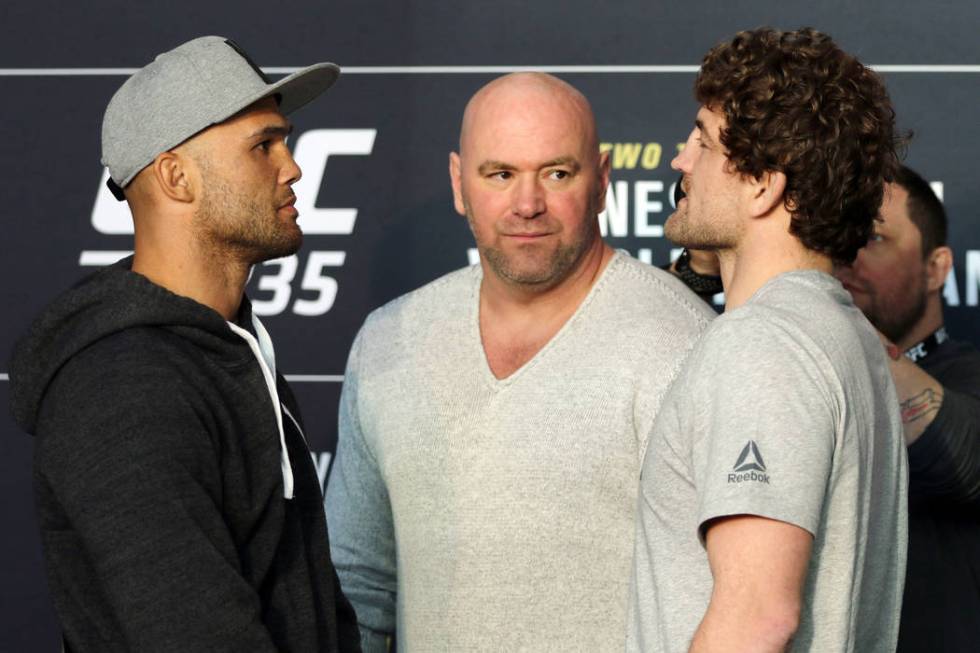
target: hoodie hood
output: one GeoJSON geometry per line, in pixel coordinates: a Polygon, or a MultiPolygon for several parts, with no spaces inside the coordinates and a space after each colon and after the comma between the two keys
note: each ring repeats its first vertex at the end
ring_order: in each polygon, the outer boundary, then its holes
{"type": "MultiPolygon", "coordinates": [[[[128,257],[85,278],[46,307],[15,346],[10,366],[11,405],[14,418],[25,431],[34,435],[40,405],[47,389],[62,367],[78,352],[106,337],[123,330],[135,327],[161,327],[171,329],[220,358],[227,358],[229,364],[237,364],[253,356],[219,313],[191,299],[177,295],[131,271],[132,257],[128,257]]],[[[243,317],[251,322],[250,305],[243,299],[243,317]]]]}

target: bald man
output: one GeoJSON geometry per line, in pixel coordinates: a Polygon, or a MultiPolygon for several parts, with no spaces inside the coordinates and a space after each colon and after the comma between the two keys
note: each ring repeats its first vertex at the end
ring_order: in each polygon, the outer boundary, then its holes
{"type": "Polygon", "coordinates": [[[548,75],[525,73],[498,78],[477,92],[465,109],[458,153],[449,154],[449,169],[456,210],[468,220],[480,253],[480,264],[451,273],[373,312],[361,330],[350,354],[341,403],[338,456],[326,497],[333,555],[344,591],[356,608],[365,651],[384,651],[393,632],[405,650],[566,650],[621,651],[625,644],[626,611],[639,469],[659,402],[688,350],[710,320],[711,312],[674,277],[613,250],[601,240],[596,214],[602,211],[610,171],[607,156],[599,153],[594,116],[586,99],[568,84],[548,75]]]}

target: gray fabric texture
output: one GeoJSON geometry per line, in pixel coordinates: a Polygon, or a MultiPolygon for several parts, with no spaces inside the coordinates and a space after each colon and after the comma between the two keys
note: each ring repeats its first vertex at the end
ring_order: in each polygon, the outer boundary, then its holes
{"type": "Polygon", "coordinates": [[[280,111],[286,115],[306,104],[330,87],[339,76],[339,68],[333,63],[321,63],[302,69],[273,84],[268,83],[259,69],[223,37],[207,36],[194,39],[158,56],[125,81],[111,99],[105,113],[102,129],[102,163],[108,167],[112,178],[120,187],[124,187],[159,154],[176,146],[207,127],[221,122],[261,99],[278,94],[280,111]]]}
{"type": "Polygon", "coordinates": [[[396,630],[400,650],[544,651],[549,650],[621,651],[625,642],[626,613],[639,467],[658,406],[682,361],[714,314],[672,276],[617,252],[576,313],[539,353],[510,377],[498,381],[488,368],[479,333],[478,304],[482,272],[478,266],[456,271],[374,312],[360,331],[350,356],[341,405],[338,453],[326,499],[333,555],[344,590],[358,613],[364,650],[378,651],[385,634],[396,630]]]}
{"type": "Polygon", "coordinates": [[[708,605],[713,583],[703,539],[705,523],[725,515],[750,514],[792,523],[812,533],[814,541],[804,589],[801,623],[791,649],[797,651],[893,651],[896,643],[907,549],[907,466],[897,398],[880,339],[835,279],[816,270],[782,274],[762,287],[747,303],[718,318],[704,335],[663,404],[643,465],[638,510],[636,549],[629,615],[628,651],[686,651],[708,605]]]}

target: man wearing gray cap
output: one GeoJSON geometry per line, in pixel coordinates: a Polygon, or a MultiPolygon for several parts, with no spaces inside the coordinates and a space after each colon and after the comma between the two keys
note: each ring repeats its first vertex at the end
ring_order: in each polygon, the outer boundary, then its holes
{"type": "Polygon", "coordinates": [[[221,37],[203,37],[163,54],[126,81],[109,103],[103,122],[103,156],[114,195],[129,202],[135,225],[135,255],[87,278],[47,307],[17,347],[11,366],[12,406],[19,424],[37,437],[34,470],[39,522],[53,600],[69,651],[358,651],[356,619],[340,588],[330,557],[319,483],[306,446],[298,408],[286,382],[277,372],[272,341],[242,295],[251,265],[296,252],[302,241],[291,186],[301,174],[284,141],[291,128],[284,115],[314,99],[334,82],[340,70],[334,64],[316,64],[271,85],[237,45],[221,37]]]}

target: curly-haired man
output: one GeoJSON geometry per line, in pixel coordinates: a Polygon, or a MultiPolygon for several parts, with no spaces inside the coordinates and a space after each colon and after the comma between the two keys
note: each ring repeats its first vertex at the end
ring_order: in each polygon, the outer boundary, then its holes
{"type": "Polygon", "coordinates": [[[761,29],[738,34],[706,54],[694,90],[701,107],[686,145],[671,165],[683,173],[684,198],[666,224],[666,235],[683,246],[716,251],[727,301],[726,313],[711,324],[666,398],[648,447],[642,473],[628,636],[630,650],[877,651],[895,650],[906,555],[906,462],[898,404],[882,342],[831,273],[834,262],[849,262],[867,241],[883,197],[883,184],[896,170],[894,114],[880,78],[812,28],[789,32],[761,29]]]}

